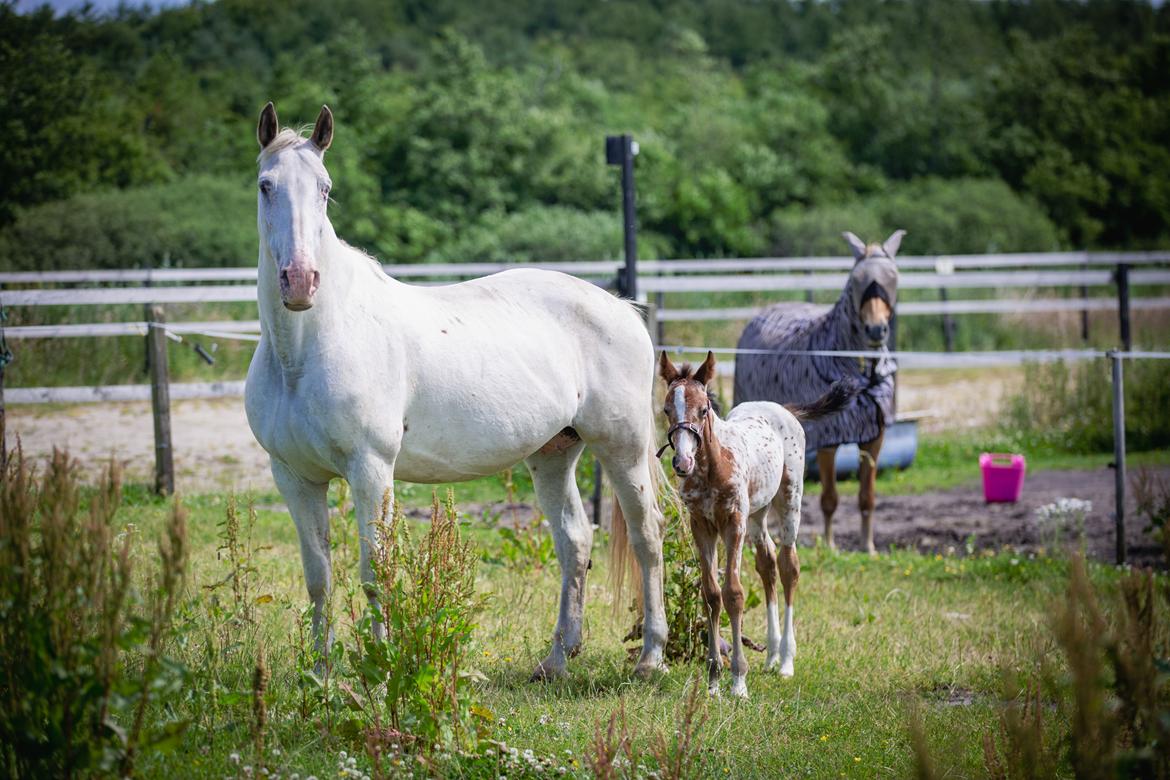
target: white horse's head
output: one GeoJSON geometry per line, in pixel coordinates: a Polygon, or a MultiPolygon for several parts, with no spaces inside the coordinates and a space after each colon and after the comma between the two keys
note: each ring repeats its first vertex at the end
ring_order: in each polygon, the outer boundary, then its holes
{"type": "MultiPolygon", "coordinates": [[[[323,250],[336,239],[326,213],[331,181],[323,162],[324,153],[331,143],[333,132],[333,117],[327,105],[322,107],[311,136],[307,140],[291,129],[280,130],[274,105],[269,101],[260,114],[256,136],[260,145],[258,184],[258,225],[260,236],[260,275],[271,274],[278,286],[282,302],[289,311],[303,311],[312,307],[314,297],[321,283],[321,263],[323,250]]],[[[261,278],[262,285],[272,281],[261,278]]]]}
{"type": "Polygon", "coordinates": [[[849,275],[855,315],[860,317],[867,346],[875,349],[886,345],[890,330],[889,322],[896,302],[898,275],[895,258],[906,230],[896,230],[885,242],[866,244],[853,233],[846,231],[843,236],[850,246],[855,258],[855,266],[849,275]]]}

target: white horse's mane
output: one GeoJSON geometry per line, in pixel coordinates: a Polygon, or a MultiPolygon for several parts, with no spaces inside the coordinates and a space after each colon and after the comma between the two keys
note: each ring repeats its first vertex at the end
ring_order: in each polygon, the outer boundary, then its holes
{"type": "Polygon", "coordinates": [[[257,158],[257,163],[262,164],[269,157],[283,150],[307,140],[307,133],[311,131],[311,126],[305,125],[298,129],[282,128],[274,139],[266,146],[262,148],[257,158]]]}

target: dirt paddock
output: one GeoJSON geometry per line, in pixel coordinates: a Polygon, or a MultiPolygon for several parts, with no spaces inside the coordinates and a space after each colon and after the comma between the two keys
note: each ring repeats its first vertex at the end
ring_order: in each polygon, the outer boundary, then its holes
{"type": "MultiPolygon", "coordinates": [[[[976,550],[1010,547],[1025,554],[1050,544],[1050,535],[1035,515],[1036,508],[1065,496],[1093,502],[1085,524],[1087,547],[1095,559],[1114,559],[1113,474],[1109,469],[1028,473],[1022,500],[1017,504],[985,505],[973,462],[971,482],[955,489],[901,496],[877,495],[875,541],[880,550],[893,546],[931,552],[965,552],[969,542],[976,550]]],[[[123,462],[127,480],[150,481],[153,467],[153,431],[149,403],[124,403],[51,407],[17,406],[8,408],[8,440],[20,437],[26,454],[37,458],[48,455],[54,446],[68,449],[92,475],[112,456],[123,462]]],[[[253,439],[239,398],[211,401],[177,401],[172,409],[177,487],[183,493],[230,491],[273,492],[266,454],[253,439]]],[[[1156,564],[1162,560],[1160,548],[1133,513],[1131,495],[1127,536],[1131,562],[1156,564]]],[[[859,549],[859,515],[855,495],[843,491],[835,523],[836,540],[842,549],[859,549]]],[[[977,392],[962,393],[970,403],[955,407],[964,425],[989,421],[1002,390],[989,402],[985,391],[982,406],[973,410],[977,392]]],[[[824,527],[816,496],[806,498],[800,537],[802,543],[811,544],[824,527]]],[[[486,510],[521,522],[535,518],[535,507],[502,505],[462,507],[474,517],[486,510]]],[[[922,404],[938,395],[928,382],[907,381],[902,390],[902,404],[922,404]]],[[[948,423],[950,415],[944,412],[931,428],[948,423]]],[[[958,387],[970,390],[964,378],[958,387]]],[[[1170,476],[1170,465],[1159,471],[1170,476]]]]}

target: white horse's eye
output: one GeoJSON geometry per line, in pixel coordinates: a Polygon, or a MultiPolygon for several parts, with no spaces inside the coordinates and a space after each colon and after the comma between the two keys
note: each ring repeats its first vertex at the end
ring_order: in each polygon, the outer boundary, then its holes
{"type": "Polygon", "coordinates": [[[273,188],[272,182],[266,179],[259,182],[259,186],[260,192],[266,196],[271,195],[273,188]]]}

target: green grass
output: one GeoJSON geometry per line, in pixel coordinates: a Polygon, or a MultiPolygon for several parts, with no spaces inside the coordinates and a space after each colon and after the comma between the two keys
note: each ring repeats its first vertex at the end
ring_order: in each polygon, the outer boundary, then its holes
{"type": "MultiPolygon", "coordinates": [[[[997,724],[1002,670],[1033,671],[1038,659],[1055,651],[1047,626],[1051,607],[1063,592],[1067,567],[1061,560],[999,556],[963,559],[895,552],[878,558],[802,548],[802,573],[796,605],[798,649],[795,679],[785,680],[761,671],[762,655],[749,653],[751,702],[737,703],[728,698],[707,702],[700,759],[704,772],[719,776],[902,777],[912,773],[912,756],[906,729],[906,702],[922,699],[928,739],[964,775],[979,774],[983,763],[979,737],[997,724]]],[[[219,684],[213,700],[205,681],[166,705],[192,721],[177,752],[144,763],[144,776],[240,776],[232,752],[251,764],[249,683],[257,647],[263,644],[272,673],[269,704],[269,767],[281,773],[337,777],[337,759],[343,749],[367,766],[359,745],[329,730],[315,711],[303,717],[297,669],[298,627],[306,603],[294,527],[284,512],[260,511],[254,532],[256,623],[218,628],[210,617],[212,602],[230,597],[226,590],[210,590],[228,571],[216,550],[227,498],[209,494],[188,499],[191,559],[183,641],[173,652],[203,680],[213,675],[219,684]],[[208,643],[209,636],[226,629],[227,641],[208,643]],[[207,657],[208,646],[219,647],[215,659],[207,657]]],[[[536,569],[494,563],[501,539],[498,533],[470,518],[465,530],[484,553],[478,588],[489,596],[470,650],[482,675],[481,702],[493,713],[492,737],[552,758],[576,776],[585,776],[581,756],[597,725],[623,704],[639,750],[644,752],[655,730],[673,731],[689,680],[701,673],[699,664],[678,665],[652,682],[635,682],[619,640],[629,620],[612,618],[601,537],[596,538],[585,624],[585,645],[563,681],[534,686],[526,678],[547,649],[555,615],[560,576],[555,564],[536,569]]],[[[335,605],[341,614],[356,577],[356,530],[351,518],[334,524],[335,605]]],[[[142,555],[149,554],[168,504],[131,489],[121,519],[136,528],[142,555]]],[[[759,641],[764,638],[764,609],[756,605],[745,614],[746,633],[759,641]]],[[[1093,579],[1108,591],[1119,577],[1112,568],[1093,566],[1093,579]]],[[[748,560],[744,580],[758,594],[757,578],[748,560]]],[[[343,638],[350,629],[342,617],[336,629],[343,638]]],[[[1064,727],[1054,715],[1048,728],[1064,727]]]]}

